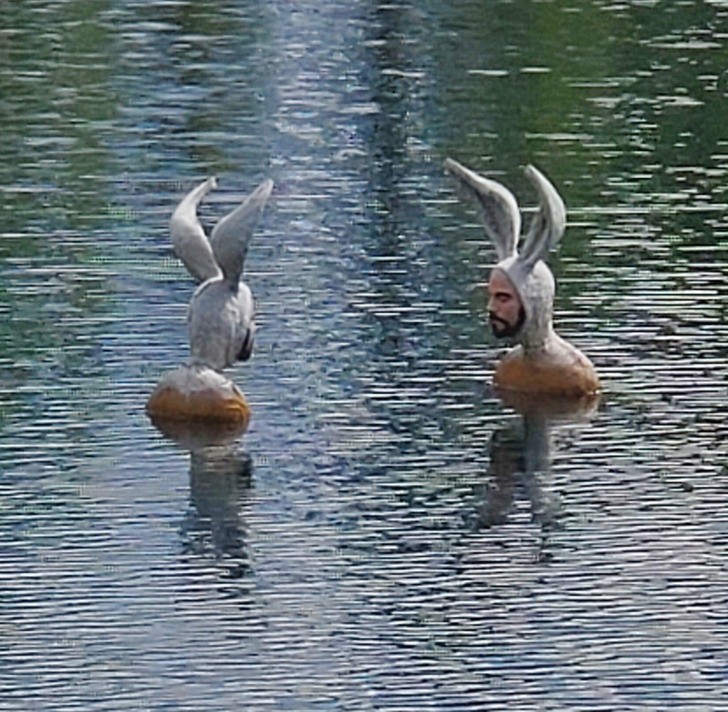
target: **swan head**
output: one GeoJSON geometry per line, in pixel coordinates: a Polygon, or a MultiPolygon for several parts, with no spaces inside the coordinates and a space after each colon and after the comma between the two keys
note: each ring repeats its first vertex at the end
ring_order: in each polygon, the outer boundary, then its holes
{"type": "Polygon", "coordinates": [[[243,282],[232,285],[222,277],[208,281],[197,289],[191,301],[188,311],[188,334],[190,346],[190,365],[204,366],[219,371],[231,366],[237,361],[250,359],[253,347],[255,329],[253,296],[249,287],[243,282]]]}
{"type": "Polygon", "coordinates": [[[531,267],[526,267],[517,255],[501,261],[492,269],[488,285],[489,295],[489,309],[493,331],[496,336],[509,336],[519,341],[527,351],[542,348],[553,332],[553,306],[555,294],[555,282],[552,272],[546,264],[540,260],[531,267]],[[511,301],[503,305],[502,298],[508,294],[512,295],[511,301]],[[505,324],[505,328],[498,332],[498,324],[505,324]]]}

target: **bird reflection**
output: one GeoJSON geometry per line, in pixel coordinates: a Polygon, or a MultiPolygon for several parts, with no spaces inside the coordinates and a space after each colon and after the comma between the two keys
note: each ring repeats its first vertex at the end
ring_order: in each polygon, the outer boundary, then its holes
{"type": "Polygon", "coordinates": [[[542,536],[540,556],[542,560],[549,559],[546,549],[550,532],[558,528],[562,512],[558,496],[551,485],[552,429],[558,425],[588,420],[594,413],[598,405],[598,396],[579,399],[520,399],[516,396],[501,395],[501,400],[521,415],[519,419],[494,433],[489,444],[489,461],[486,480],[478,492],[474,528],[480,530],[506,524],[516,506],[519,495],[526,498],[530,505],[531,519],[540,529],[542,536]]]}
{"type": "Polygon", "coordinates": [[[550,433],[546,422],[524,419],[494,432],[489,445],[489,463],[486,483],[483,489],[483,496],[477,512],[477,528],[485,528],[506,523],[515,504],[517,493],[522,492],[530,502],[533,521],[548,526],[552,525],[556,516],[555,502],[548,502],[544,489],[549,472],[550,456],[550,433]]]}
{"type": "Polygon", "coordinates": [[[213,556],[222,563],[226,576],[230,578],[241,578],[249,571],[250,565],[244,521],[241,515],[241,507],[251,484],[252,466],[250,457],[233,446],[213,446],[191,452],[190,479],[190,507],[182,527],[186,540],[186,550],[199,556],[213,556]]]}
{"type": "Polygon", "coordinates": [[[244,426],[235,427],[230,424],[209,424],[201,422],[177,422],[163,421],[154,423],[162,433],[190,452],[190,506],[181,525],[184,552],[188,562],[213,559],[217,563],[226,579],[241,579],[250,571],[250,557],[244,518],[241,511],[252,483],[252,459],[238,447],[244,426]]]}

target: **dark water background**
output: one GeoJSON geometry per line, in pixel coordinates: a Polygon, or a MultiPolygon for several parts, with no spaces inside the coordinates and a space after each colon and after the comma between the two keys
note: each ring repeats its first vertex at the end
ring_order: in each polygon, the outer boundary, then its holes
{"type": "Polygon", "coordinates": [[[0,710],[667,710],[728,710],[728,314],[728,6],[727,2],[530,0],[423,2],[30,0],[1,3],[0,54],[0,710]],[[556,321],[561,332],[593,357],[606,387],[594,417],[563,423],[525,420],[490,394],[487,383],[500,350],[485,329],[482,284],[494,257],[472,210],[458,202],[441,168],[447,154],[503,180],[529,208],[534,199],[521,168],[532,161],[551,177],[569,205],[569,230],[551,263],[559,284],[556,321]],[[161,374],[186,359],[185,309],[194,286],[170,250],[166,221],[181,193],[212,173],[221,181],[200,212],[208,226],[267,175],[276,181],[275,195],[249,254],[247,278],[258,300],[259,330],[255,358],[231,373],[254,407],[251,427],[239,444],[193,451],[160,434],[144,416],[144,402],[161,374]]]}

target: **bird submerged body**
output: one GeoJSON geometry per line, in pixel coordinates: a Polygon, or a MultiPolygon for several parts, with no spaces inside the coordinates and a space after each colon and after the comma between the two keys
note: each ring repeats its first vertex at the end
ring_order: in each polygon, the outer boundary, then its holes
{"type": "Polygon", "coordinates": [[[550,396],[576,397],[595,394],[600,390],[600,383],[591,361],[580,351],[570,344],[554,334],[551,342],[535,353],[529,353],[520,346],[511,349],[501,360],[496,368],[493,380],[494,387],[499,391],[515,391],[526,392],[541,396],[550,396]]]}
{"type": "Polygon", "coordinates": [[[153,419],[180,421],[199,420],[239,424],[243,427],[247,426],[251,412],[246,399],[234,383],[221,374],[208,367],[183,365],[163,375],[148,402],[147,411],[153,419]]]}

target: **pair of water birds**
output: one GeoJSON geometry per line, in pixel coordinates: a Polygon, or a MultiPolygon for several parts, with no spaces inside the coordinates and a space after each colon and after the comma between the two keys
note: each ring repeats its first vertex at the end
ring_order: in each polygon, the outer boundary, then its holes
{"type": "MultiPolygon", "coordinates": [[[[496,336],[513,336],[519,343],[500,360],[494,375],[494,385],[498,391],[533,398],[578,398],[595,394],[601,389],[597,374],[588,357],[554,331],[552,320],[555,283],[545,258],[556,247],[565,230],[566,213],[563,201],[549,180],[533,166],[526,166],[526,175],[538,193],[539,205],[525,236],[521,240],[521,213],[515,197],[502,184],[473,172],[453,159],[446,159],[445,168],[453,176],[460,193],[478,206],[485,229],[499,260],[491,272],[488,288],[491,325],[496,336]]],[[[252,353],[255,333],[254,306],[251,291],[241,278],[250,240],[273,189],[273,181],[265,180],[235,209],[219,221],[207,238],[196,213],[200,202],[217,184],[211,177],[186,194],[173,213],[169,226],[174,250],[199,285],[188,307],[188,330],[191,355],[188,363],[164,375],[147,403],[147,411],[155,419],[194,420],[247,423],[251,412],[240,390],[221,372],[238,360],[247,360],[252,353]]]]}

